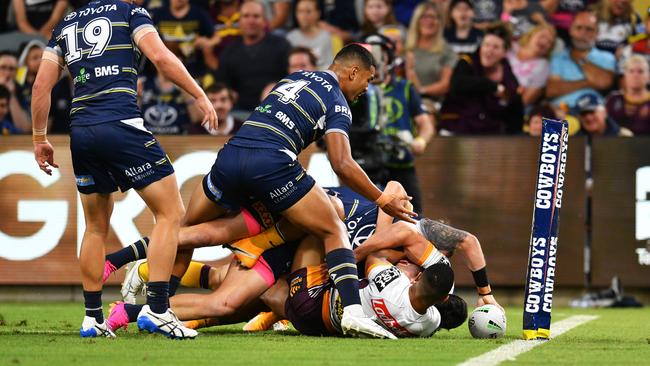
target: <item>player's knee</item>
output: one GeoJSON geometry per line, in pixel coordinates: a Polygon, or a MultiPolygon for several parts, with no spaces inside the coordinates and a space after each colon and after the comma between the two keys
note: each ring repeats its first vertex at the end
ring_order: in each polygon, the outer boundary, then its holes
{"type": "Polygon", "coordinates": [[[239,306],[238,302],[228,298],[229,297],[223,296],[225,298],[211,301],[209,305],[208,305],[210,316],[219,317],[225,317],[235,315],[236,311],[239,306]]]}

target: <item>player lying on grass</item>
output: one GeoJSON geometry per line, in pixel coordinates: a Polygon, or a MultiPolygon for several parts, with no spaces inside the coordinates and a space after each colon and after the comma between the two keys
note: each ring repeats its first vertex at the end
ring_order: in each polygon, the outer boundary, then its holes
{"type": "MultiPolygon", "coordinates": [[[[172,307],[182,319],[193,319],[206,317],[227,318],[234,315],[236,309],[258,297],[286,268],[286,259],[281,259],[284,254],[278,254],[280,247],[264,253],[261,262],[254,266],[255,271],[247,271],[235,265],[231,266],[224,282],[214,293],[207,295],[185,295],[175,296],[172,300],[172,307]],[[266,270],[269,274],[267,263],[273,269],[265,282],[263,274],[266,270]],[[270,258],[265,260],[267,253],[270,258]]],[[[345,223],[349,230],[351,241],[355,247],[361,244],[374,230],[377,223],[378,213],[377,207],[371,203],[362,199],[345,189],[339,189],[339,199],[332,199],[338,203],[340,215],[346,217],[345,223]]],[[[140,286],[131,286],[131,284],[140,280],[131,281],[127,279],[138,279],[138,268],[144,268],[140,266],[128,273],[124,288],[125,299],[133,302],[140,286]]],[[[206,288],[206,281],[209,267],[198,264],[193,264],[199,268],[205,269],[194,275],[187,274],[183,279],[184,282],[202,283],[206,288]],[[195,281],[185,279],[194,277],[195,281]],[[202,281],[196,280],[202,277],[202,281]]],[[[460,252],[467,251],[471,253],[478,250],[481,258],[480,246],[467,244],[478,244],[478,241],[466,244],[462,241],[455,243],[444,243],[448,247],[461,246],[460,252]]],[[[123,315],[125,306],[127,312],[131,314],[138,310],[132,310],[133,306],[120,304],[117,313],[123,315]]],[[[386,188],[387,192],[404,189],[396,182],[390,182],[386,188]]],[[[434,248],[425,239],[412,243],[434,248]]],[[[275,233],[275,244],[280,245],[281,236],[275,233]]],[[[199,236],[186,234],[181,229],[181,238],[199,236]]],[[[128,247],[121,250],[127,253],[134,253],[128,247]]],[[[449,240],[448,232],[441,240],[449,240]]],[[[230,224],[237,223],[233,219],[230,224]]],[[[459,234],[455,237],[463,239],[459,234]]],[[[453,230],[448,226],[446,230],[453,230]]],[[[221,324],[218,320],[215,324],[221,324]]]]}

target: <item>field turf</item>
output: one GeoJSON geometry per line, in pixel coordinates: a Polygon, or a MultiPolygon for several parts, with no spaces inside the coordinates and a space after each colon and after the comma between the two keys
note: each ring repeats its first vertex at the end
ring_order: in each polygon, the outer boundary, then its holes
{"type": "MultiPolygon", "coordinates": [[[[197,339],[192,341],[172,341],[157,335],[139,334],[134,323],[127,332],[119,332],[116,340],[79,338],[78,331],[83,315],[83,305],[75,303],[28,304],[0,303],[0,365],[212,365],[369,365],[442,365],[457,364],[520,338],[522,313],[520,308],[507,308],[508,330],[505,338],[494,340],[474,340],[469,334],[466,324],[451,332],[443,331],[429,339],[403,339],[399,341],[305,337],[292,331],[281,334],[270,333],[242,334],[241,325],[220,327],[203,330],[197,339]]],[[[621,310],[615,309],[591,310],[556,308],[553,315],[553,320],[560,320],[576,314],[597,315],[597,319],[576,328],[503,364],[548,365],[650,365],[650,312],[646,309],[621,310]]]]}

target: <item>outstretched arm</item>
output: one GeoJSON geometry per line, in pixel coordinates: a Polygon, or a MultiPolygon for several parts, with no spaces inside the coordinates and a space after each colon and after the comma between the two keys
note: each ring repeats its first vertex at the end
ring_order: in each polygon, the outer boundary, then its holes
{"type": "Polygon", "coordinates": [[[324,137],[327,145],[328,155],[332,168],[342,182],[356,192],[380,206],[382,210],[391,216],[400,219],[413,222],[412,217],[417,215],[410,210],[404,208],[401,201],[409,199],[406,195],[400,196],[395,196],[379,190],[370,180],[364,171],[352,157],[349,141],[346,134],[334,132],[328,133],[324,137]]]}
{"type": "Polygon", "coordinates": [[[51,93],[61,74],[62,64],[62,58],[58,55],[46,50],[43,55],[43,59],[40,65],[32,90],[32,104],[31,102],[33,126],[32,127],[35,158],[39,166],[39,168],[49,175],[52,173],[50,167],[59,167],[54,161],[54,154],[52,145],[47,141],[47,125],[49,112],[51,104],[51,93]]]}

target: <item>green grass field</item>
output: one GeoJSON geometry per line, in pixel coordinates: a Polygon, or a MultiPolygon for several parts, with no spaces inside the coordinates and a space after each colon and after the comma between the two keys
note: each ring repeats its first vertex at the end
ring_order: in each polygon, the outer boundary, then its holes
{"type": "MultiPolygon", "coordinates": [[[[82,317],[83,305],[74,303],[36,304],[3,304],[0,309],[0,365],[141,365],[248,365],[252,364],[275,365],[412,365],[457,364],[520,338],[522,313],[520,308],[507,308],[508,320],[507,337],[495,340],[472,340],[466,324],[450,332],[443,331],[429,339],[404,339],[396,341],[306,337],[293,332],[278,334],[271,332],[244,335],[240,325],[205,329],[195,341],[174,341],[155,335],[138,334],[136,325],[132,325],[128,332],[120,332],[116,340],[79,338],[78,330],[82,317]]],[[[591,310],[554,308],[553,320],[560,320],[576,314],[597,315],[597,319],[576,328],[503,364],[578,365],[631,365],[650,364],[650,311],[642,309],[618,310],[613,309],[591,310]]]]}

